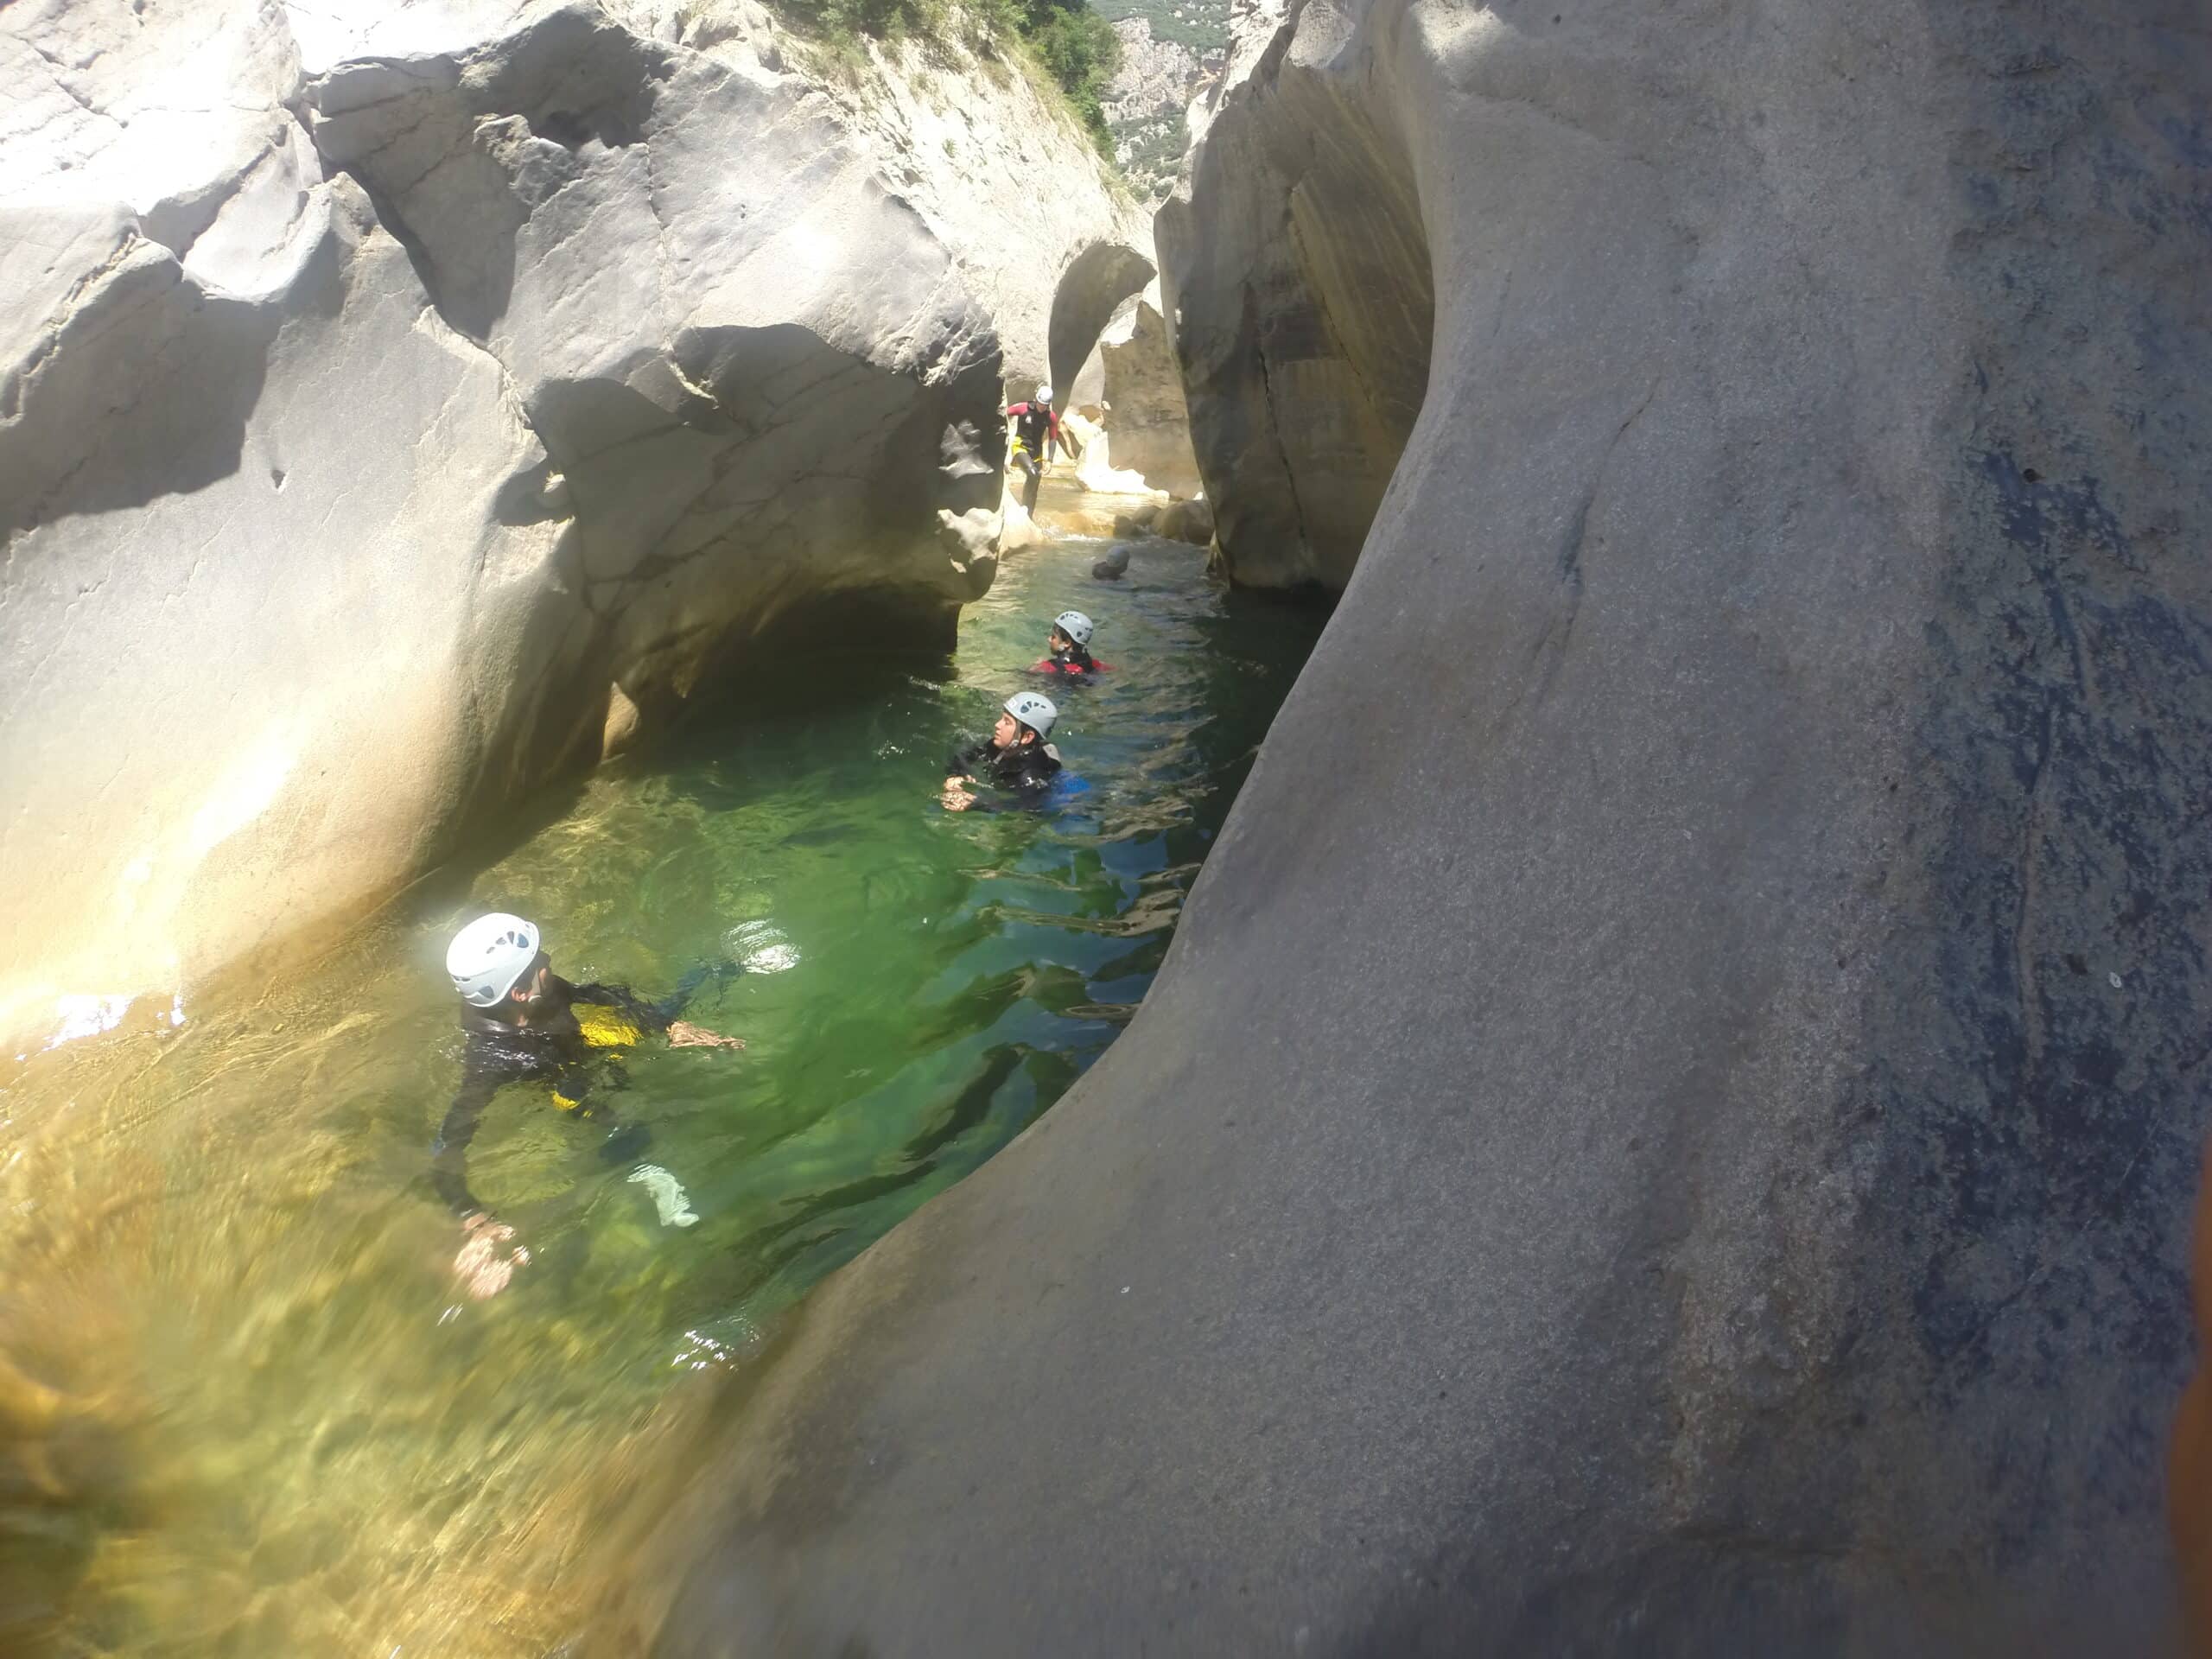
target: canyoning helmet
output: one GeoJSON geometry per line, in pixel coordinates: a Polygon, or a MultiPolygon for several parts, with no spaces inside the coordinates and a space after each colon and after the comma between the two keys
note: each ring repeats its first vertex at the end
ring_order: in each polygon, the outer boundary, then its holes
{"type": "Polygon", "coordinates": [[[1057,719],[1057,709],[1050,700],[1037,693],[1024,691],[1008,698],[1003,705],[1005,711],[1019,722],[1034,730],[1040,740],[1048,737],[1057,719]]]}
{"type": "Polygon", "coordinates": [[[1049,405],[1053,400],[1053,388],[1048,385],[1039,385],[1035,390],[1034,401],[1039,404],[1049,405]]]}
{"type": "Polygon", "coordinates": [[[1077,645],[1087,648],[1093,636],[1094,624],[1086,614],[1070,609],[1054,618],[1053,625],[1077,645]]]}
{"type": "Polygon", "coordinates": [[[454,937],[447,952],[447,967],[457,992],[467,1003],[479,1007],[492,1007],[505,997],[537,959],[541,936],[536,925],[510,913],[493,912],[469,924],[454,937]]]}

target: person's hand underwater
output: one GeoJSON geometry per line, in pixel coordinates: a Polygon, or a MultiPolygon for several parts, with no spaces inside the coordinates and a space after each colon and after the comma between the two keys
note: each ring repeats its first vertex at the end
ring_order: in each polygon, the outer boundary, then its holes
{"type": "Polygon", "coordinates": [[[517,1269],[531,1260],[528,1248],[518,1244],[504,1255],[500,1248],[514,1240],[514,1229],[480,1211],[463,1220],[465,1242],[454,1263],[454,1274],[468,1296],[482,1300],[498,1294],[511,1283],[517,1269]]]}
{"type": "Polygon", "coordinates": [[[975,803],[976,797],[963,787],[963,779],[947,778],[940,802],[945,810],[952,811],[964,810],[975,803]]]}
{"type": "Polygon", "coordinates": [[[743,1039],[715,1033],[687,1021],[677,1020],[670,1026],[667,1034],[671,1046],[706,1046],[743,1050],[747,1046],[743,1039]]]}

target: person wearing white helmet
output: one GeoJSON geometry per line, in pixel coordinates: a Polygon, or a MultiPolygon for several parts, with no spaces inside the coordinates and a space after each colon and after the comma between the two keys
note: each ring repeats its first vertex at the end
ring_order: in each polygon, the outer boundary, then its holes
{"type": "MultiPolygon", "coordinates": [[[[454,937],[447,951],[446,968],[462,1004],[461,1016],[466,1040],[461,1081],[432,1146],[432,1187],[461,1220],[467,1237],[455,1268],[473,1294],[488,1295],[505,1287],[528,1252],[512,1245],[513,1230],[497,1220],[467,1188],[466,1155],[484,1110],[501,1086],[531,1080],[545,1084],[556,1105],[607,1128],[599,1153],[609,1163],[631,1162],[650,1138],[643,1126],[621,1124],[605,1104],[602,1093],[626,1082],[616,1058],[652,1033],[665,1034],[672,1046],[743,1048],[742,1039],[716,1034],[676,1017],[699,983],[736,971],[728,963],[694,971],[662,1004],[645,1003],[621,985],[572,983],[554,974],[536,924],[508,912],[495,912],[473,920],[454,937]]],[[[673,1177],[653,1165],[639,1165],[630,1178],[651,1190],[665,1224],[688,1225],[695,1221],[673,1177]]]]}
{"type": "Polygon", "coordinates": [[[1006,701],[991,736],[955,753],[950,761],[942,800],[947,810],[992,810],[992,804],[973,791],[979,786],[988,786],[1011,798],[1009,804],[1021,808],[1038,805],[1052,788],[1063,764],[1057,750],[1046,741],[1058,715],[1053,702],[1036,692],[1019,692],[1006,701]]]}
{"type": "Polygon", "coordinates": [[[1048,655],[1033,665],[1033,671],[1066,676],[1086,681],[1090,675],[1109,669],[1109,665],[1097,661],[1089,649],[1095,630],[1091,619],[1078,611],[1068,610],[1055,618],[1048,634],[1048,655]]]}
{"type": "Polygon", "coordinates": [[[1053,407],[1053,390],[1049,385],[1039,385],[1030,402],[1011,404],[1001,409],[1001,416],[1011,417],[1014,423],[1009,457],[1025,476],[1024,508],[1033,513],[1044,471],[1054,457],[1055,446],[1079,460],[1082,448],[1062,426],[1053,407]]]}

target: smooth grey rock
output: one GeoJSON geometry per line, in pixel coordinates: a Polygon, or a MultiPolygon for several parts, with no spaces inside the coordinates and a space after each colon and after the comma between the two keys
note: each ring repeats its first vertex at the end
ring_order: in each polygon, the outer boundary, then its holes
{"type": "MultiPolygon", "coordinates": [[[[1219,72],[1194,95],[1185,110],[1185,125],[1193,153],[1229,97],[1244,86],[1270,48],[1290,10],[1289,0],[1230,0],[1228,20],[1228,46],[1219,72]]],[[[1187,177],[1189,157],[1187,154],[1182,176],[1187,177]]]]}
{"type": "Polygon", "coordinates": [[[545,781],[649,733],[766,631],[835,594],[941,632],[991,578],[1001,528],[1000,319],[1042,365],[1052,274],[1082,249],[1134,234],[1087,142],[1026,82],[961,56],[889,54],[851,86],[808,77],[755,4],[442,0],[419,4],[18,0],[0,16],[0,679],[11,715],[0,749],[0,846],[16,877],[0,916],[0,1034],[42,1036],[71,1000],[174,990],[215,967],[376,900],[545,781]],[[1057,188],[1009,204],[977,190],[970,168],[1014,155],[1042,160],[1057,188]]]}
{"type": "Polygon", "coordinates": [[[318,148],[365,182],[390,226],[419,252],[434,302],[500,359],[575,502],[590,608],[612,620],[612,675],[644,706],[686,688],[704,641],[721,644],[737,617],[755,632],[784,604],[836,586],[906,583],[922,606],[980,592],[930,531],[994,502],[998,482],[973,435],[993,417],[998,373],[988,319],[960,295],[950,255],[912,209],[881,189],[868,152],[789,82],[639,37],[594,9],[561,7],[463,56],[349,59],[313,75],[306,96],[318,148]]]}
{"type": "Polygon", "coordinates": [[[1122,327],[1137,302],[1135,297],[1124,300],[1102,331],[1099,344],[1095,346],[1071,383],[1061,393],[1060,405],[1064,412],[1077,414],[1103,429],[1106,414],[1104,372],[1101,348],[1106,337],[1122,327]]]}
{"type": "Polygon", "coordinates": [[[1173,317],[1198,471],[1216,508],[1224,557],[1236,580],[1251,586],[1344,585],[1422,404],[1432,346],[1433,255],[1413,169],[1414,156],[1396,111],[1333,67],[1352,30],[1349,18],[1331,5],[1300,7],[1245,83],[1227,95],[1194,155],[1190,175],[1156,219],[1165,310],[1173,317]]]}
{"type": "Polygon", "coordinates": [[[1103,240],[1082,250],[1061,274],[1055,289],[1050,327],[1051,379],[1057,389],[1071,386],[1111,316],[1126,298],[1142,291],[1156,273],[1153,263],[1135,248],[1103,240]]]}
{"type": "Polygon", "coordinates": [[[2158,1457],[2189,1345],[2182,1263],[2205,1096],[2212,618],[2208,79],[2200,5],[1739,6],[1313,5],[1213,129],[1179,255],[1199,456],[1236,568],[1344,578],[1354,490],[1413,372],[1360,409],[1333,401],[1354,367],[1420,359],[1427,394],[1343,596],[1198,880],[1165,968],[1130,1029],[1039,1125],[833,1280],[738,1387],[692,1506],[649,1543],[690,1567],[655,1628],[662,1659],[731,1653],[2101,1655],[2173,1650],[2158,1457]],[[1283,216],[1362,229],[1370,251],[1339,284],[1333,234],[1294,280],[1248,230],[1283,216]],[[1287,521],[1248,449],[1286,437],[1300,512],[1287,521]],[[1437,276],[1429,353],[1370,349],[1421,332],[1415,238],[1437,276]],[[1258,281],[1241,327],[1211,261],[1236,253],[1258,281]],[[1286,204],[1283,156],[1313,164],[1286,204]]]}
{"type": "Polygon", "coordinates": [[[1140,474],[1149,486],[1186,499],[1202,490],[1190,436],[1180,373],[1160,311],[1160,291],[1156,278],[1141,294],[1125,300],[1109,321],[1070,395],[1070,407],[1082,408],[1107,431],[1112,467],[1140,474]]]}

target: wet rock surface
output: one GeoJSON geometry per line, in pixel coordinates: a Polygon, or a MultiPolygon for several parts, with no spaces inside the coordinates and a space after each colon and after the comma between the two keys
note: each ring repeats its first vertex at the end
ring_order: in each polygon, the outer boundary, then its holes
{"type": "Polygon", "coordinates": [[[2163,1433],[2187,1362],[2186,1224],[2205,1101],[2212,614],[2202,271],[2212,251],[2212,157],[2194,137],[2212,88],[2194,7],[1856,8],[1305,6],[1214,117],[1184,229],[1161,237],[1199,457],[1230,567],[1249,582],[1337,584],[1344,596],[1201,876],[1165,970],[1129,1032],[1046,1121],[829,1285],[739,1396],[695,1509],[656,1537],[695,1561],[664,1600],[639,1589],[661,1651],[1999,1654],[2167,1651],[2174,1601],[2158,1514],[2163,1433]]]}

